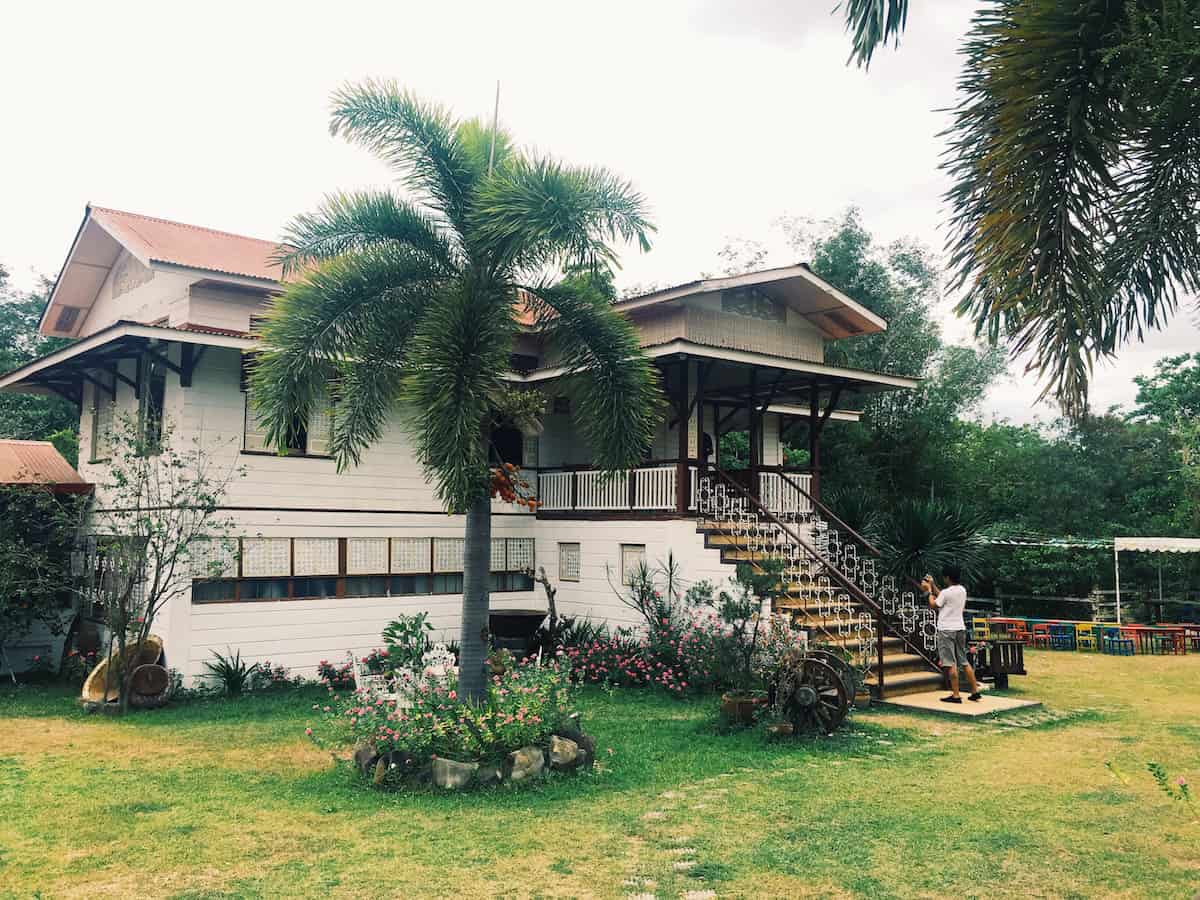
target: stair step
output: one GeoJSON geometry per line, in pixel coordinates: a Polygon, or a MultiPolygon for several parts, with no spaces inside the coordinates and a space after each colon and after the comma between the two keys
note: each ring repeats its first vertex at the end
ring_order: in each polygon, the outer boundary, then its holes
{"type": "Polygon", "coordinates": [[[885,674],[885,687],[889,686],[893,674],[918,673],[925,673],[932,674],[929,668],[929,663],[922,657],[915,654],[899,652],[885,652],[883,663],[885,674]]]}
{"type": "MultiPolygon", "coordinates": [[[[940,672],[928,671],[909,672],[894,675],[885,670],[883,697],[889,697],[940,689],[944,683],[944,677],[940,672]]],[[[872,676],[868,678],[868,685],[877,685],[877,680],[872,676]]]]}

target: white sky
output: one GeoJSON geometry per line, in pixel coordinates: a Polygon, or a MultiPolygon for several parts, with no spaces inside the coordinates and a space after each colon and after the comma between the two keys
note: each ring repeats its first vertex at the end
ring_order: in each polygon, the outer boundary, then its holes
{"type": "MultiPolygon", "coordinates": [[[[740,0],[736,2],[476,3],[410,4],[213,2],[198,5],[43,2],[7,8],[0,49],[4,131],[0,177],[0,258],[20,285],[32,285],[34,273],[57,273],[87,202],[273,239],[292,215],[312,208],[326,191],[387,183],[390,173],[363,152],[327,135],[328,95],[341,82],[370,76],[394,79],[464,115],[490,115],[495,80],[501,80],[501,120],[522,142],[573,162],[603,164],[633,180],[651,202],[660,232],[650,255],[626,252],[619,283],[682,281],[719,268],[716,252],[732,237],[767,239],[773,218],[784,215],[824,218],[856,203],[868,227],[884,242],[910,233],[940,250],[944,179],[937,170],[945,108],[952,103],[958,67],[955,52],[974,5],[960,0],[915,0],[901,50],[880,52],[869,74],[845,65],[849,44],[827,0],[740,0]]],[[[1133,401],[1132,378],[1162,356],[1200,347],[1200,332],[1189,309],[1169,328],[1098,372],[1093,389],[1094,408],[1133,401]]],[[[1020,377],[995,390],[987,411],[1019,421],[1054,415],[1051,407],[1031,408],[1035,382],[1020,377]]],[[[947,314],[947,333],[962,336],[968,329],[947,314]]]]}

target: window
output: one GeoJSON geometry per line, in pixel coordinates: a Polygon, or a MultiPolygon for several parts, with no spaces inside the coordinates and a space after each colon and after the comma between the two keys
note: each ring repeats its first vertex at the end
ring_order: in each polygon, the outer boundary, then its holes
{"type": "Polygon", "coordinates": [[[241,581],[238,586],[239,599],[244,601],[251,600],[272,600],[287,599],[289,595],[289,580],[285,579],[255,579],[241,581]]]}
{"type": "Polygon", "coordinates": [[[559,581],[580,582],[580,543],[564,543],[560,542],[558,546],[559,550],[559,581]]]}
{"type": "Polygon", "coordinates": [[[110,452],[112,432],[115,415],[115,397],[116,379],[114,373],[98,373],[92,385],[93,404],[92,409],[92,424],[90,442],[90,462],[99,462],[107,459],[110,452]]]}
{"type": "MultiPolygon", "coordinates": [[[[286,436],[286,451],[288,455],[329,456],[333,422],[333,406],[327,395],[321,394],[314,399],[307,418],[298,416],[293,419],[286,436]]],[[[243,450],[251,452],[270,452],[272,448],[267,445],[266,429],[259,421],[248,391],[249,380],[252,373],[256,354],[242,354],[240,381],[240,386],[244,399],[244,439],[243,450]]]]}
{"type": "Polygon", "coordinates": [[[530,591],[534,590],[534,582],[531,574],[524,572],[492,572],[491,577],[491,583],[490,590],[497,592],[507,592],[530,591]]]}
{"type": "Polygon", "coordinates": [[[390,596],[397,596],[427,594],[432,592],[429,575],[422,574],[418,575],[402,575],[392,576],[390,580],[390,596]]]}
{"type": "Polygon", "coordinates": [[[337,584],[338,580],[336,577],[322,578],[312,577],[314,578],[297,578],[292,580],[292,597],[297,598],[331,598],[337,596],[337,584]]]}
{"type": "Polygon", "coordinates": [[[142,357],[139,361],[138,371],[141,397],[139,403],[139,430],[145,455],[159,453],[162,436],[166,386],[166,371],[159,362],[142,357]]]}
{"type": "Polygon", "coordinates": [[[345,597],[384,597],[389,595],[389,578],[385,575],[380,576],[357,576],[345,578],[345,597]]]}
{"type": "Polygon", "coordinates": [[[620,544],[620,555],[622,578],[623,584],[630,584],[638,573],[646,565],[646,548],[644,544],[620,544]]]}
{"type": "Polygon", "coordinates": [[[197,603],[210,602],[224,602],[236,600],[237,581],[230,579],[202,581],[194,581],[192,589],[192,601],[197,603]]]}

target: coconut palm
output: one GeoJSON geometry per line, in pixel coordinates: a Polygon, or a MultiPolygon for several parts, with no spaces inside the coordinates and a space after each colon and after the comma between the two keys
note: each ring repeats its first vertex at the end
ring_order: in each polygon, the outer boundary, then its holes
{"type": "MultiPolygon", "coordinates": [[[[964,63],[944,167],[952,179],[949,252],[956,285],[968,288],[957,309],[993,341],[1006,338],[1015,354],[1025,354],[1069,415],[1085,415],[1092,364],[1171,321],[1179,294],[1200,291],[1200,5],[1193,0],[990,0],[981,4],[962,48],[964,63]]],[[[853,41],[852,59],[865,66],[879,44],[898,38],[906,23],[909,0],[848,0],[842,6],[853,41]]]]}
{"type": "Polygon", "coordinates": [[[481,697],[486,653],[491,541],[489,432],[496,419],[531,405],[505,386],[519,318],[531,322],[567,374],[576,429],[591,446],[597,467],[609,471],[636,463],[649,446],[661,402],[657,381],[630,325],[614,312],[595,279],[554,277],[565,266],[602,273],[615,262],[615,243],[634,242],[646,250],[652,230],[643,199],[628,183],[602,168],[579,168],[518,151],[507,133],[452,114],[390,84],[369,82],[345,86],[334,94],[331,131],[369,150],[397,170],[405,192],[369,191],[332,195],[314,212],[291,222],[280,257],[288,286],[271,304],[251,382],[255,408],[272,446],[286,447],[290,430],[320,406],[331,411],[330,447],[340,469],[357,464],[365,450],[380,438],[396,410],[448,511],[466,514],[460,691],[467,697],[481,697]]]}

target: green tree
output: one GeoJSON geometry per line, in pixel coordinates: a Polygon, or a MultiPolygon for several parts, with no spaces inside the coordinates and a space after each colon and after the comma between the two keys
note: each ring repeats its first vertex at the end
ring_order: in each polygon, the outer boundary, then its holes
{"type": "MultiPolygon", "coordinates": [[[[1014,354],[1028,354],[1067,413],[1077,419],[1087,411],[1088,383],[1094,361],[1166,324],[1176,310],[1178,293],[1200,290],[1200,5],[1192,0],[991,0],[979,8],[962,50],[964,61],[945,168],[953,180],[950,251],[956,284],[967,286],[958,310],[994,341],[1007,337],[1014,354]]],[[[855,44],[852,58],[866,66],[879,43],[898,37],[905,25],[909,0],[851,0],[842,7],[855,44]]]]}
{"type": "Polygon", "coordinates": [[[830,463],[825,484],[831,489],[853,484],[871,486],[883,508],[900,497],[926,495],[942,481],[947,463],[943,438],[960,418],[977,410],[987,391],[1006,369],[1002,354],[970,346],[946,345],[932,311],[940,298],[939,272],[930,251],[909,239],[878,248],[853,207],[816,237],[809,248],[812,268],[817,274],[886,320],[889,328],[879,333],[829,343],[825,360],[831,364],[923,378],[920,388],[910,391],[893,391],[867,395],[862,402],[863,416],[860,426],[827,428],[821,437],[830,463]]]}
{"type": "Polygon", "coordinates": [[[651,228],[641,196],[625,181],[600,168],[577,168],[517,151],[508,133],[451,114],[389,84],[371,82],[343,87],[334,96],[331,130],[363,146],[396,169],[408,193],[366,192],[333,195],[315,213],[298,217],[289,228],[283,262],[293,281],[275,302],[264,330],[265,348],[252,375],[253,397],[272,444],[282,447],[294,422],[314,409],[327,385],[333,403],[331,447],[340,467],[352,466],[383,433],[394,406],[401,408],[421,465],[429,472],[448,510],[466,514],[460,688],[467,697],[481,696],[486,653],[490,555],[489,430],[502,401],[522,299],[551,352],[568,371],[575,425],[605,471],[625,467],[641,459],[651,440],[661,401],[657,381],[630,324],[613,312],[601,277],[579,278],[579,266],[598,273],[615,263],[614,242],[633,241],[648,250],[651,228]],[[576,274],[557,282],[551,275],[565,265],[576,274]]]}
{"type": "MultiPolygon", "coordinates": [[[[69,344],[69,339],[47,338],[38,334],[38,325],[51,284],[43,279],[36,291],[20,292],[11,286],[7,270],[0,266],[0,373],[8,372],[32,360],[69,344]]],[[[66,400],[56,396],[0,393],[0,438],[44,440],[54,433],[66,429],[76,431],[78,427],[78,410],[66,400]]]]}
{"type": "Polygon", "coordinates": [[[1200,352],[1162,358],[1155,363],[1154,372],[1148,376],[1135,376],[1134,381],[1138,388],[1134,416],[1142,420],[1155,421],[1168,425],[1190,420],[1200,419],[1200,352]]]}
{"type": "Polygon", "coordinates": [[[0,664],[7,662],[11,670],[19,661],[5,658],[4,645],[27,634],[34,625],[41,624],[58,634],[71,599],[70,584],[71,548],[86,500],[77,495],[56,495],[39,486],[0,486],[0,520],[5,524],[0,530],[0,664]]]}

